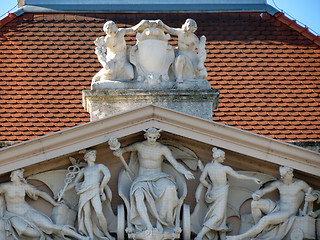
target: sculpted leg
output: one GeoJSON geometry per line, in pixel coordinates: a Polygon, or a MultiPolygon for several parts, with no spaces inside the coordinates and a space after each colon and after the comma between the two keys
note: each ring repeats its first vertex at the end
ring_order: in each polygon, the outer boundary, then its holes
{"type": "Polygon", "coordinates": [[[87,231],[90,238],[90,239],[94,239],[93,230],[93,228],[90,216],[91,216],[90,203],[91,202],[86,202],[83,208],[84,214],[83,212],[84,216],[84,221],[85,227],[87,231]]]}
{"type": "Polygon", "coordinates": [[[148,215],[146,205],[145,207],[144,199],[144,195],[142,191],[143,190],[137,189],[139,190],[135,191],[134,195],[136,202],[136,207],[138,212],[140,216],[146,224],[147,230],[152,230],[152,228],[153,228],[148,215]]]}
{"type": "Polygon", "coordinates": [[[101,229],[102,229],[105,236],[109,237],[109,239],[113,239],[110,234],[109,235],[107,221],[103,213],[102,208],[101,202],[100,198],[96,196],[91,201],[97,216],[101,229]]]}
{"type": "Polygon", "coordinates": [[[267,226],[274,224],[279,224],[281,223],[288,218],[287,215],[284,214],[280,212],[276,212],[276,213],[264,216],[265,217],[262,217],[260,221],[246,232],[242,234],[234,236],[229,236],[228,235],[227,240],[239,240],[251,237],[254,237],[264,230],[267,226]]]}
{"type": "Polygon", "coordinates": [[[185,59],[182,55],[178,56],[175,62],[175,71],[177,79],[176,81],[179,83],[182,83],[183,82],[183,78],[182,76],[183,70],[185,63],[185,59]]]}
{"type": "MultiPolygon", "coordinates": [[[[84,240],[89,240],[89,238],[85,236],[83,236],[79,234],[66,225],[57,225],[55,224],[47,218],[40,218],[38,214],[37,222],[36,220],[38,228],[46,233],[51,234],[51,233],[56,235],[59,236],[69,236],[77,239],[84,240]]],[[[41,236],[39,232],[37,231],[38,234],[34,237],[39,237],[41,236]]],[[[28,234],[31,234],[31,228],[29,228],[29,230],[28,234]]],[[[31,235],[27,235],[30,237],[31,237],[31,235]]]]}
{"type": "Polygon", "coordinates": [[[256,201],[254,199],[251,203],[251,209],[253,218],[255,222],[255,224],[257,224],[264,214],[268,214],[270,212],[274,209],[276,205],[273,201],[266,199],[260,199],[256,201]]]}
{"type": "Polygon", "coordinates": [[[178,204],[177,190],[175,184],[170,181],[164,178],[159,180],[156,183],[159,189],[163,188],[163,186],[165,186],[165,190],[161,197],[161,201],[158,202],[161,202],[157,204],[157,206],[159,213],[160,218],[170,226],[170,225],[174,226],[176,208],[178,204]]]}
{"type": "Polygon", "coordinates": [[[41,236],[41,232],[35,227],[33,227],[27,224],[25,221],[18,217],[12,217],[10,220],[13,227],[18,234],[19,236],[23,236],[27,237],[36,238],[41,236]]]}
{"type": "Polygon", "coordinates": [[[196,237],[195,240],[199,240],[203,239],[203,238],[211,229],[205,226],[203,226],[203,227],[196,237]]]}
{"type": "MultiPolygon", "coordinates": [[[[80,240],[89,240],[89,237],[83,236],[77,233],[71,229],[67,226],[63,226],[61,230],[62,234],[62,235],[66,235],[80,240]]],[[[60,232],[60,229],[59,230],[60,232]]]]}
{"type": "Polygon", "coordinates": [[[22,231],[21,230],[21,235],[24,236],[32,238],[37,238],[41,236],[40,232],[35,229],[34,229],[30,227],[27,228],[22,231]]]}

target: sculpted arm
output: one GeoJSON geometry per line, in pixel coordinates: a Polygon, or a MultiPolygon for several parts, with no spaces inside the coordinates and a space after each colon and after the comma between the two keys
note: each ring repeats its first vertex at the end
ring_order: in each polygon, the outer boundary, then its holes
{"type": "Polygon", "coordinates": [[[280,181],[275,181],[268,186],[262,189],[258,190],[255,192],[254,192],[252,196],[254,200],[258,200],[259,199],[267,193],[271,192],[277,189],[280,183],[280,181]]]}
{"type": "Polygon", "coordinates": [[[121,28],[117,31],[122,34],[123,37],[125,34],[134,34],[136,32],[135,27],[130,27],[132,28],[121,28]]]}
{"type": "Polygon", "coordinates": [[[173,35],[178,36],[182,30],[179,28],[174,28],[170,27],[165,24],[160,20],[158,20],[159,25],[165,29],[169,34],[173,35]]]}
{"type": "Polygon", "coordinates": [[[312,202],[317,200],[317,195],[313,195],[312,193],[313,189],[305,182],[301,180],[299,180],[299,184],[301,189],[305,194],[305,201],[308,202],[312,202]]]}
{"type": "Polygon", "coordinates": [[[137,151],[139,147],[139,145],[142,143],[135,143],[133,144],[119,149],[122,155],[122,153],[124,153],[128,152],[137,151]]]}
{"type": "Polygon", "coordinates": [[[103,165],[100,165],[100,170],[103,174],[103,178],[101,182],[100,189],[101,193],[109,181],[111,177],[111,175],[109,169],[103,165]]]}
{"type": "Polygon", "coordinates": [[[84,169],[83,167],[77,175],[74,181],[72,182],[74,183],[69,184],[67,188],[66,187],[66,191],[70,190],[71,189],[77,185],[80,181],[82,178],[84,174],[84,169]]]}
{"type": "Polygon", "coordinates": [[[246,180],[251,180],[255,181],[258,185],[259,184],[262,182],[259,179],[252,177],[241,174],[240,174],[234,170],[230,167],[225,166],[227,174],[229,174],[229,175],[239,179],[246,180]]]}
{"type": "Polygon", "coordinates": [[[163,153],[166,158],[172,165],[176,170],[182,174],[184,174],[187,179],[189,180],[194,178],[193,174],[189,171],[181,164],[177,162],[170,151],[168,147],[163,146],[163,153]]]}
{"type": "Polygon", "coordinates": [[[28,195],[30,197],[35,200],[37,200],[37,196],[38,196],[50,203],[54,206],[59,206],[59,203],[58,203],[48,194],[47,193],[37,189],[35,187],[26,184],[25,187],[26,192],[28,195]]]}
{"type": "Polygon", "coordinates": [[[201,175],[199,181],[200,179],[201,184],[207,188],[209,188],[209,184],[206,179],[208,176],[208,174],[210,163],[206,165],[201,175]]]}
{"type": "Polygon", "coordinates": [[[7,188],[6,189],[6,184],[0,184],[0,194],[1,194],[5,193],[7,188]]]}

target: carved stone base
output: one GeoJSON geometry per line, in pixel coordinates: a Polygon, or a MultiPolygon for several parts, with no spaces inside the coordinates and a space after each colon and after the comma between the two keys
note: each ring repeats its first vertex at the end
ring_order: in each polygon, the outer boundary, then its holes
{"type": "Polygon", "coordinates": [[[180,238],[180,234],[179,233],[167,232],[161,232],[156,229],[152,231],[147,231],[132,233],[128,234],[128,238],[131,239],[138,240],[157,240],[176,239],[180,238]]]}
{"type": "Polygon", "coordinates": [[[53,207],[52,214],[51,218],[55,224],[62,225],[68,225],[74,227],[74,224],[77,216],[77,212],[69,208],[64,204],[61,205],[56,207],[53,207]]]}
{"type": "Polygon", "coordinates": [[[93,121],[125,111],[151,104],[170,109],[209,120],[212,120],[212,111],[217,108],[219,96],[219,90],[212,89],[200,90],[166,89],[160,90],[138,90],[129,89],[125,90],[83,90],[83,105],[86,111],[90,112],[91,121],[93,121]]]}
{"type": "Polygon", "coordinates": [[[180,83],[170,80],[157,82],[156,79],[150,78],[152,79],[145,79],[141,81],[135,80],[124,81],[108,80],[103,80],[96,82],[92,83],[91,90],[133,90],[131,89],[139,90],[143,89],[146,90],[175,89],[182,89],[186,90],[186,89],[190,90],[194,89],[201,90],[207,90],[211,88],[210,82],[204,79],[187,79],[180,83]]]}

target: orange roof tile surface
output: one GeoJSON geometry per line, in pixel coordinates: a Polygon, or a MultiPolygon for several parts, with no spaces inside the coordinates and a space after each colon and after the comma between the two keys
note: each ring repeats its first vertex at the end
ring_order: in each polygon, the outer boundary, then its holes
{"type": "MultiPolygon", "coordinates": [[[[206,65],[208,72],[208,79],[214,89],[220,89],[220,99],[218,109],[213,112],[213,120],[225,124],[283,141],[320,141],[320,55],[319,38],[281,14],[271,15],[267,13],[148,13],[135,14],[131,13],[64,14],[60,13],[25,13],[18,17],[0,20],[0,141],[24,141],[90,121],[89,114],[82,108],[82,90],[90,89],[91,79],[101,68],[94,51],[94,39],[103,35],[102,26],[109,19],[113,20],[121,27],[131,26],[143,19],[161,19],[167,24],[174,27],[180,27],[188,17],[195,19],[198,24],[197,36],[207,36],[207,56],[206,65]]],[[[134,45],[134,38],[127,37],[127,44],[134,45]]]]}

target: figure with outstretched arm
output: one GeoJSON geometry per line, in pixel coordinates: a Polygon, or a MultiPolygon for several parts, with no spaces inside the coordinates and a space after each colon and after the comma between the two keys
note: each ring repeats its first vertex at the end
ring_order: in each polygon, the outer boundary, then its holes
{"type": "Polygon", "coordinates": [[[27,194],[31,199],[36,200],[40,197],[55,206],[60,206],[60,204],[54,201],[52,197],[46,193],[37,189],[33,186],[27,183],[23,176],[23,169],[12,171],[11,176],[11,182],[0,184],[0,201],[3,214],[3,218],[8,220],[7,223],[15,230],[10,234],[16,237],[13,239],[28,238],[43,240],[52,235],[57,236],[64,239],[65,235],[76,239],[85,240],[89,240],[89,238],[81,235],[76,232],[68,226],[64,225],[60,225],[53,223],[51,219],[43,213],[31,207],[25,200],[27,194]]]}
{"type": "MultiPolygon", "coordinates": [[[[212,148],[213,156],[213,161],[207,164],[204,169],[200,177],[200,182],[206,190],[205,200],[209,206],[208,210],[205,216],[203,226],[195,239],[198,240],[203,239],[207,235],[213,236],[218,232],[221,238],[222,234],[224,237],[227,230],[228,232],[228,228],[226,225],[226,221],[228,193],[229,188],[228,179],[228,175],[238,179],[255,181],[258,185],[262,183],[259,179],[241,174],[238,173],[228,166],[222,165],[225,159],[225,152],[216,148],[212,148]]],[[[209,236],[208,239],[212,239],[209,236]]]]}
{"type": "Polygon", "coordinates": [[[114,21],[108,21],[104,24],[103,29],[107,36],[97,38],[94,42],[97,47],[95,48],[95,52],[97,55],[99,61],[103,67],[92,79],[92,83],[108,80],[132,80],[134,77],[134,73],[132,65],[129,62],[127,56],[127,47],[125,39],[125,34],[131,34],[135,33],[136,28],[118,28],[114,21]]]}
{"type": "Polygon", "coordinates": [[[174,224],[176,209],[178,205],[178,201],[177,186],[173,177],[162,171],[162,165],[165,158],[178,172],[182,174],[188,179],[192,179],[194,178],[193,174],[189,171],[174,158],[168,147],[156,141],[160,136],[160,130],[153,128],[148,128],[145,132],[146,141],[138,142],[115,151],[114,154],[119,157],[126,152],[136,152],[138,160],[138,174],[133,181],[130,190],[130,217],[129,222],[139,229],[152,231],[155,227],[160,232],[164,227],[169,228],[175,228],[174,224]]]}

